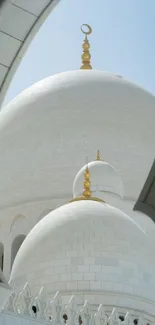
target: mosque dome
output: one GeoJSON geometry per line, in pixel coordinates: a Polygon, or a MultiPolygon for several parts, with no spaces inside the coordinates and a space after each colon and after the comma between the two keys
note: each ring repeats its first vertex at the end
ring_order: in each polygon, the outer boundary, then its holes
{"type": "Polygon", "coordinates": [[[151,166],[154,158],[154,143],[155,131],[154,127],[155,113],[155,97],[144,90],[130,82],[106,72],[93,70],[78,70],[58,74],[38,82],[21,93],[4,108],[0,115],[0,194],[0,208],[15,206],[25,202],[35,202],[52,199],[60,200],[61,204],[70,198],[72,194],[71,189],[74,177],[87,156],[92,159],[98,147],[103,152],[108,162],[113,164],[123,180],[126,197],[136,200],[142,188],[151,166]],[[144,131],[144,125],[147,131],[144,131]]]}
{"type": "Polygon", "coordinates": [[[28,281],[33,292],[41,286],[44,286],[48,294],[52,296],[57,291],[61,291],[61,294],[64,298],[73,293],[78,297],[77,300],[80,304],[87,297],[91,303],[95,304],[103,300],[105,305],[110,301],[110,305],[115,305],[121,299],[120,305],[130,308],[138,308],[138,297],[155,300],[154,291],[154,285],[148,283],[148,278],[152,279],[151,268],[151,264],[148,265],[149,249],[146,255],[147,238],[144,232],[133,222],[131,218],[119,210],[103,202],[97,198],[85,199],[77,199],[51,212],[38,223],[30,232],[26,238],[16,256],[10,279],[18,290],[28,281]]]}
{"type": "MultiPolygon", "coordinates": [[[[109,202],[111,194],[112,196],[116,196],[122,199],[123,195],[123,183],[121,178],[113,166],[106,162],[100,159],[100,155],[98,151],[98,159],[96,159],[96,161],[89,162],[87,165],[89,169],[91,176],[91,191],[93,196],[96,196],[104,200],[106,199],[106,202],[110,203],[112,202],[109,202]]],[[[73,197],[77,197],[81,195],[83,190],[82,183],[86,166],[83,166],[79,171],[76,176],[74,180],[73,187],[73,197]]]]}

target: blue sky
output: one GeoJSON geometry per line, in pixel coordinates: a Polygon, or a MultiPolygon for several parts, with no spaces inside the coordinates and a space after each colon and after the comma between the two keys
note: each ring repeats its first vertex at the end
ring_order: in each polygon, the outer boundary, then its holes
{"type": "Polygon", "coordinates": [[[107,71],[121,75],[125,78],[137,83],[151,92],[155,94],[155,0],[61,0],[60,4],[55,8],[39,31],[25,55],[14,77],[5,99],[5,104],[9,101],[24,89],[41,79],[59,72],[75,69],[79,69],[81,62],[81,45],[83,40],[83,36],[80,30],[81,24],[87,23],[92,26],[93,32],[89,38],[91,46],[92,64],[93,68],[107,71]]]}

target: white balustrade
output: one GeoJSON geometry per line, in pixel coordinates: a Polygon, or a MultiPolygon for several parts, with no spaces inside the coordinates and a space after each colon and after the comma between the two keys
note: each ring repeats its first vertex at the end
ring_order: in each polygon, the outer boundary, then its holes
{"type": "Polygon", "coordinates": [[[43,287],[41,289],[36,297],[32,297],[28,282],[24,287],[21,293],[18,294],[14,293],[9,297],[0,313],[0,325],[5,323],[7,325],[16,324],[20,323],[22,317],[22,324],[28,325],[33,324],[38,324],[67,325],[153,325],[153,322],[151,322],[142,315],[136,318],[127,311],[126,314],[119,313],[115,307],[109,315],[105,312],[104,306],[101,303],[95,313],[91,305],[86,300],[83,306],[77,306],[76,300],[74,296],[71,297],[67,305],[63,305],[61,297],[58,291],[51,302],[49,301],[46,293],[43,287]]]}

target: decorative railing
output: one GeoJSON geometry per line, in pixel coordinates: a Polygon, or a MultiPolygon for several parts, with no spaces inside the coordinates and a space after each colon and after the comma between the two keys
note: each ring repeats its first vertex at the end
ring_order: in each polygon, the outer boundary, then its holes
{"type": "Polygon", "coordinates": [[[37,297],[32,297],[30,288],[27,283],[20,294],[13,293],[9,298],[5,304],[1,312],[2,313],[14,315],[21,317],[27,318],[34,319],[46,324],[61,325],[123,325],[151,325],[151,322],[143,316],[135,318],[128,312],[125,314],[118,312],[116,308],[113,309],[110,315],[107,314],[102,304],[97,308],[96,313],[90,304],[86,301],[82,307],[77,305],[74,296],[71,297],[68,304],[64,306],[60,295],[58,291],[52,301],[49,301],[46,293],[43,287],[37,297]]]}

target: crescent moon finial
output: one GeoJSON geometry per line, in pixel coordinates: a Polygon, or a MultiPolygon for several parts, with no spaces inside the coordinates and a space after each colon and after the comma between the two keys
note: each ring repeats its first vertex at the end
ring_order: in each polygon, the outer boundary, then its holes
{"type": "Polygon", "coordinates": [[[89,35],[92,33],[92,29],[90,25],[86,24],[82,24],[81,29],[81,31],[84,33],[82,34],[89,35]],[[88,30],[86,32],[83,28],[83,27],[87,27],[88,30]]]}
{"type": "Polygon", "coordinates": [[[82,57],[82,67],[81,65],[80,69],[92,69],[92,65],[91,67],[90,62],[91,56],[89,50],[90,46],[89,42],[87,38],[87,35],[90,35],[92,33],[92,29],[90,25],[86,24],[84,24],[81,26],[81,30],[84,35],[85,33],[85,38],[82,46],[83,48],[83,53],[81,59],[82,57]],[[85,26],[87,29],[86,31],[84,28],[85,26]]]}

